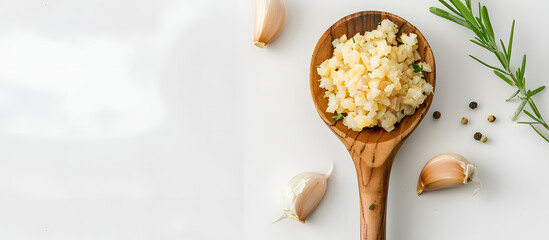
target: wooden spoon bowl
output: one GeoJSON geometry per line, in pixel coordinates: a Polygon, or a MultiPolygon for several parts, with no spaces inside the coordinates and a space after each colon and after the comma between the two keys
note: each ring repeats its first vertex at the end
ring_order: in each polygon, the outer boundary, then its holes
{"type": "Polygon", "coordinates": [[[434,56],[428,43],[419,30],[401,17],[390,13],[377,11],[364,11],[351,14],[341,19],[331,26],[319,39],[313,53],[310,68],[310,86],[312,97],[318,113],[322,119],[343,143],[349,152],[355,165],[358,181],[361,209],[361,240],[381,240],[385,239],[386,206],[389,180],[392,164],[399,148],[420,122],[427,113],[433,98],[432,93],[412,115],[406,116],[390,133],[379,127],[367,128],[359,132],[354,131],[343,125],[342,121],[336,121],[331,117],[335,114],[326,112],[328,101],[324,96],[325,90],[319,87],[320,77],[315,69],[324,61],[332,57],[333,53],[332,41],[340,37],[345,33],[347,37],[351,37],[358,33],[374,30],[383,19],[389,19],[399,27],[398,37],[402,33],[417,33],[418,45],[418,51],[421,56],[421,60],[431,65],[432,72],[424,73],[427,81],[434,87],[436,74],[434,56]],[[369,208],[373,204],[373,208],[369,208]]]}

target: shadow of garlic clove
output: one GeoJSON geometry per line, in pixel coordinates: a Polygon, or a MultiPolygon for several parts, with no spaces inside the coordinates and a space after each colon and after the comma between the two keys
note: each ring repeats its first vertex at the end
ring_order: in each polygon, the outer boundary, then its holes
{"type": "Polygon", "coordinates": [[[260,48],[264,48],[267,44],[273,40],[279,35],[285,24],[286,20],[286,8],[283,0],[256,0],[255,24],[254,37],[254,44],[260,48]]]}
{"type": "MultiPolygon", "coordinates": [[[[417,194],[419,195],[425,191],[430,191],[458,186],[466,184],[474,180],[476,182],[480,185],[480,181],[476,177],[477,169],[475,164],[469,163],[465,157],[455,153],[447,153],[436,156],[427,162],[420,174],[417,186],[417,194]]],[[[480,189],[476,188],[474,194],[480,189]]]]}
{"type": "Polygon", "coordinates": [[[307,172],[299,174],[292,178],[288,183],[284,191],[284,199],[286,204],[286,208],[283,213],[283,215],[272,222],[273,223],[285,218],[290,218],[298,221],[304,223],[309,215],[311,214],[323,197],[327,186],[327,181],[331,174],[334,168],[333,162],[331,166],[326,174],[311,172],[307,172]]]}

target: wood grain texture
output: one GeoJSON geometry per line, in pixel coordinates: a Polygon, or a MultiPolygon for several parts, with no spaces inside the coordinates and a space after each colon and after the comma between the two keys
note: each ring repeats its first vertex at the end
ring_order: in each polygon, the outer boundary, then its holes
{"type": "Polygon", "coordinates": [[[408,22],[400,17],[390,13],[377,11],[364,11],[348,15],[335,23],[320,37],[312,56],[310,68],[310,86],[312,97],[318,113],[322,119],[345,145],[354,162],[357,174],[361,208],[361,227],[360,240],[381,240],[385,239],[386,206],[389,180],[392,165],[399,148],[427,113],[434,95],[429,96],[413,115],[405,117],[391,132],[386,132],[382,127],[368,128],[360,132],[353,131],[344,126],[341,120],[336,122],[333,118],[334,114],[326,112],[328,101],[324,96],[325,90],[319,87],[320,77],[315,69],[325,60],[333,56],[332,41],[345,34],[349,37],[375,29],[383,19],[389,19],[399,27],[398,37],[402,33],[415,33],[418,37],[418,50],[423,61],[429,63],[432,67],[432,72],[425,74],[427,81],[435,87],[436,68],[433,54],[427,41],[418,29],[408,22]],[[373,202],[373,209],[368,209],[373,202]]]}

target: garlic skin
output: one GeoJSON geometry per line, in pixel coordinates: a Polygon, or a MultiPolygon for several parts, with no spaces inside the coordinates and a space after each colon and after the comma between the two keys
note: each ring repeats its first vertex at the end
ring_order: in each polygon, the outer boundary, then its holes
{"type": "Polygon", "coordinates": [[[286,20],[286,8],[283,0],[256,0],[255,24],[254,39],[254,43],[258,48],[263,48],[270,42],[276,38],[280,33],[285,24],[286,20]]]}
{"type": "MultiPolygon", "coordinates": [[[[476,180],[476,175],[477,169],[475,164],[469,163],[465,157],[455,153],[447,153],[436,156],[426,163],[419,177],[417,187],[417,194],[419,195],[425,191],[431,191],[446,188],[454,187],[466,184],[474,180],[480,185],[480,181],[476,180]]],[[[478,191],[478,189],[474,192],[478,191]]]]}
{"type": "Polygon", "coordinates": [[[334,165],[333,163],[326,174],[311,172],[307,172],[299,174],[292,178],[288,183],[284,191],[284,199],[286,204],[286,208],[282,216],[272,222],[274,223],[284,218],[291,218],[305,224],[307,217],[311,214],[323,197],[327,186],[327,181],[333,171],[334,165]]]}

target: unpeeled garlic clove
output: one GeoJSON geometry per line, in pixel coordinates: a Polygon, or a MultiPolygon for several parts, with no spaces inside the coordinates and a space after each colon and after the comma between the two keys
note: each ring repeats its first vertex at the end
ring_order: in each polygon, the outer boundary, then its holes
{"type": "MultiPolygon", "coordinates": [[[[419,195],[423,192],[453,187],[469,183],[471,180],[476,179],[475,175],[477,171],[476,165],[468,162],[463,156],[453,153],[447,153],[436,156],[427,162],[420,174],[417,186],[417,194],[419,195]]],[[[478,180],[476,182],[480,184],[478,180]]]]}
{"type": "Polygon", "coordinates": [[[286,8],[283,0],[256,0],[255,26],[254,37],[254,44],[260,48],[264,48],[269,42],[273,40],[278,36],[285,24],[286,20],[286,8]]]}
{"type": "Polygon", "coordinates": [[[286,208],[282,216],[272,222],[274,223],[284,218],[291,218],[300,222],[305,223],[306,219],[313,211],[323,197],[327,186],[327,181],[333,171],[334,165],[333,163],[326,174],[311,172],[307,172],[299,174],[292,178],[288,183],[284,191],[284,199],[286,204],[286,208]]]}

